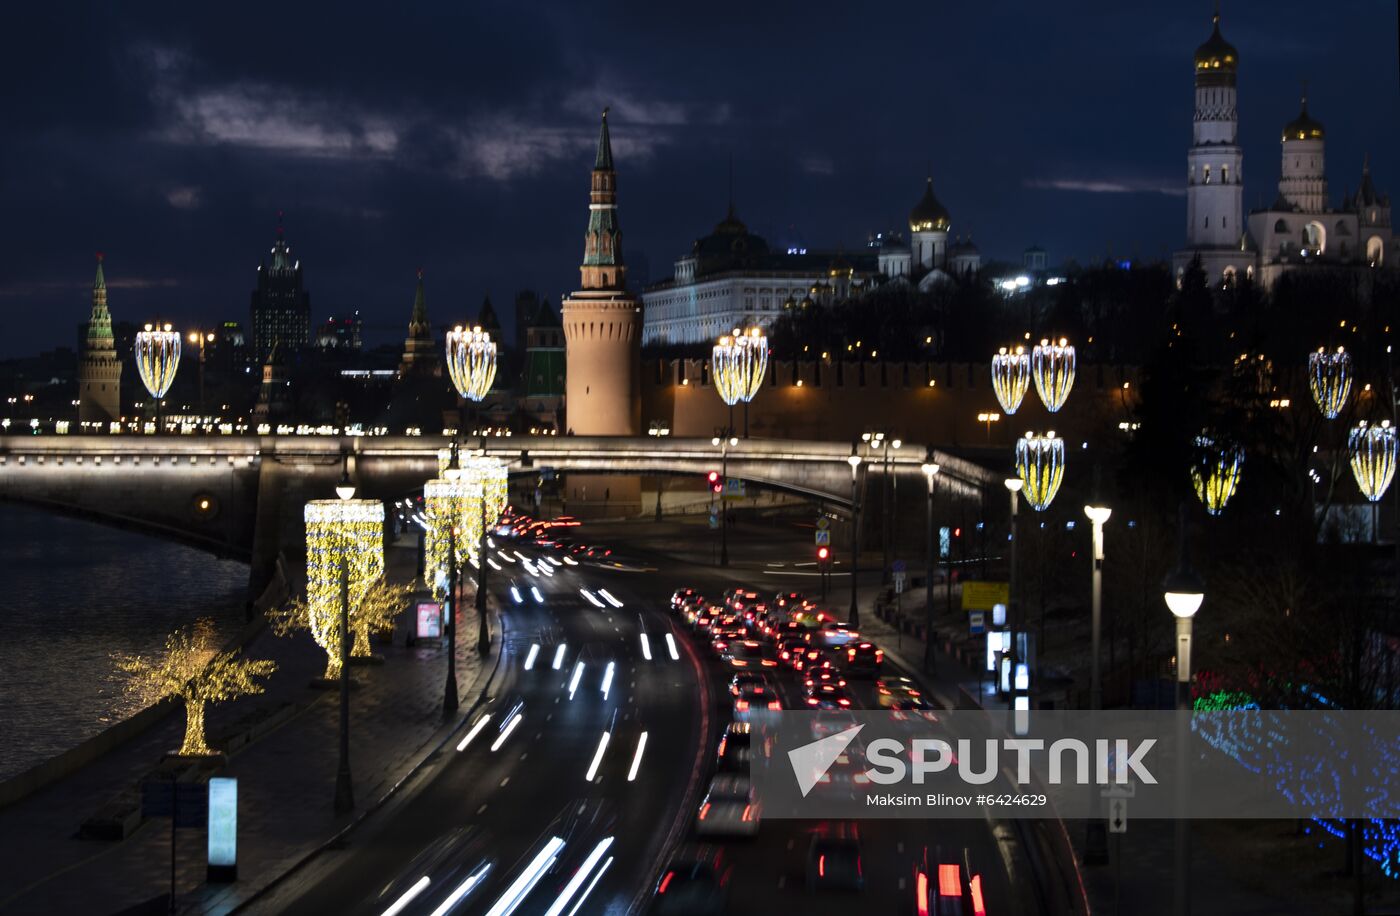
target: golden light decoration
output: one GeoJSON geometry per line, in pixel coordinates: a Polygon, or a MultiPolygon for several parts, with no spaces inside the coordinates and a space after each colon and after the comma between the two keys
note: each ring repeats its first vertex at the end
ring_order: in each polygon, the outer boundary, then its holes
{"type": "Polygon", "coordinates": [[[480,403],[491,389],[497,370],[497,346],[491,339],[490,334],[478,326],[466,331],[462,326],[448,332],[446,339],[447,364],[452,383],[461,397],[480,403]]]}
{"type": "Polygon", "coordinates": [[[484,455],[472,455],[461,461],[466,479],[473,484],[481,487],[484,493],[486,502],[485,510],[487,525],[492,526],[498,521],[508,504],[508,468],[498,459],[484,455]]]}
{"type": "Polygon", "coordinates": [[[1324,417],[1329,420],[1336,419],[1344,408],[1352,386],[1352,357],[1343,347],[1338,347],[1334,353],[1320,348],[1309,356],[1310,389],[1315,402],[1324,417]]]}
{"type": "Polygon", "coordinates": [[[1017,346],[1013,349],[1003,347],[992,357],[991,366],[992,385],[997,399],[1006,415],[1014,415],[1019,408],[1031,384],[1031,358],[1022,346],[1017,346]]]}
{"type": "Polygon", "coordinates": [[[1371,503],[1377,502],[1384,496],[1394,477],[1397,457],[1397,430],[1387,421],[1383,421],[1378,425],[1360,424],[1350,431],[1348,443],[1350,463],[1353,475],[1361,491],[1371,503]]]}
{"type": "Polygon", "coordinates": [[[137,333],[134,348],[135,360],[141,380],[153,398],[161,400],[173,384],[181,357],[181,335],[168,324],[158,327],[146,323],[143,331],[137,333]]]}
{"type": "Polygon", "coordinates": [[[1057,494],[1063,480],[1065,465],[1065,443],[1051,431],[1042,436],[1029,432],[1022,438],[1017,440],[1015,452],[1015,468],[1023,483],[1021,492],[1034,510],[1043,511],[1048,508],[1057,494]]]}
{"type": "Polygon", "coordinates": [[[477,557],[481,535],[481,489],[463,470],[449,469],[449,476],[428,481],[424,486],[424,516],[427,522],[424,541],[425,559],[424,575],[428,585],[440,599],[447,592],[455,525],[456,560],[460,565],[477,557]]]}
{"type": "Polygon", "coordinates": [[[1076,350],[1065,338],[1061,338],[1055,344],[1045,338],[1034,348],[1032,354],[1032,373],[1038,393],[1047,410],[1052,413],[1057,412],[1065,403],[1073,386],[1076,370],[1076,350]]]}
{"type": "MultiPolygon", "coordinates": [[[[351,608],[358,607],[373,584],[384,575],[383,533],[385,514],[382,501],[361,499],[310,500],[305,506],[307,605],[309,628],[316,643],[327,652],[328,660],[325,678],[339,678],[340,664],[339,624],[341,611],[341,576],[345,564],[349,563],[349,596],[351,608]]],[[[368,624],[352,622],[353,642],[352,655],[369,656],[368,624]]]]}
{"type": "Polygon", "coordinates": [[[768,340],[762,329],[755,327],[743,332],[736,328],[731,335],[722,336],[712,349],[711,373],[715,389],[725,404],[731,406],[740,402],[750,403],[760,389],[766,374],[769,355],[768,340]]]}
{"type": "Polygon", "coordinates": [[[1239,445],[1228,443],[1219,443],[1212,437],[1203,435],[1196,438],[1195,443],[1197,455],[1190,471],[1194,491],[1211,516],[1220,516],[1237,491],[1245,458],[1245,452],[1239,445]]]}

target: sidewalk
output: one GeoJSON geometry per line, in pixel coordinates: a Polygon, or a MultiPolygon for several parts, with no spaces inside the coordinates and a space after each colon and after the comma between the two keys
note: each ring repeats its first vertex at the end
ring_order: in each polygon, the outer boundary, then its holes
{"type": "MultiPolygon", "coordinates": [[[[233,753],[220,775],[239,778],[238,881],[227,885],[205,884],[206,838],[204,829],[180,829],[177,839],[177,882],[181,913],[224,913],[239,905],[370,809],[440,743],[450,728],[442,723],[441,704],[446,665],[442,646],[405,648],[406,613],[391,645],[375,644],[383,664],[355,666],[351,698],[350,755],[357,808],[338,817],[331,810],[338,762],[339,692],[308,686],[323,671],[325,656],[306,633],[280,639],[265,627],[243,651],[248,658],[271,658],[279,664],[264,694],[209,708],[207,726],[211,741],[252,710],[293,706],[292,718],[233,753]]],[[[170,881],[170,821],[148,820],[122,842],[77,840],[78,826],[160,761],[162,754],[178,746],[185,724],[179,707],[164,721],[96,763],[0,812],[0,890],[0,913],[112,913],[168,893],[170,881]]],[[[479,659],[473,639],[458,639],[457,655],[463,714],[477,697],[494,657],[479,659]]],[[[416,551],[394,546],[387,556],[391,581],[407,582],[415,575],[416,551]]],[[[458,634],[476,632],[475,613],[464,607],[458,634]]]]}

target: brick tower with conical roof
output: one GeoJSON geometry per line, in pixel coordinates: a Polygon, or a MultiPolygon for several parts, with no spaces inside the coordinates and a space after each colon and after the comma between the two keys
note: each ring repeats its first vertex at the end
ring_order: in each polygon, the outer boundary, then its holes
{"type": "Polygon", "coordinates": [[[104,425],[121,419],[120,382],[122,367],[116,351],[103,268],[103,255],[99,251],[92,295],[92,306],[79,373],[79,424],[93,423],[104,425]]]}
{"type": "Polygon", "coordinates": [[[410,321],[399,368],[400,377],[412,375],[441,376],[441,365],[427,312],[422,271],[421,267],[417,272],[417,283],[410,321]]]}
{"type": "Polygon", "coordinates": [[[628,293],[616,199],[616,182],[606,109],[603,113],[591,181],[589,218],[581,274],[581,289],[563,300],[562,309],[567,368],[565,406],[568,429],[577,435],[631,436],[640,433],[640,336],[642,317],[640,300],[628,293]]]}

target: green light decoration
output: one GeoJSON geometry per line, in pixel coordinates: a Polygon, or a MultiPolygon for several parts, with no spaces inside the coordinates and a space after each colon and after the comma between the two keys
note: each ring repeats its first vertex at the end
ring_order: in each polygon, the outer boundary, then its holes
{"type": "Polygon", "coordinates": [[[1035,511],[1045,511],[1053,501],[1062,483],[1065,467],[1065,447],[1063,439],[1057,437],[1053,430],[1042,436],[1029,432],[1015,444],[1015,468],[1023,483],[1022,492],[1028,503],[1035,511]]]}
{"type": "Polygon", "coordinates": [[[1359,424],[1351,430],[1348,442],[1350,465],[1355,479],[1361,491],[1371,503],[1376,503],[1384,496],[1395,475],[1397,451],[1397,433],[1387,420],[1378,425],[1359,424]]]}
{"type": "Polygon", "coordinates": [[[1245,458],[1244,450],[1240,446],[1232,444],[1218,444],[1213,437],[1203,435],[1195,438],[1196,458],[1190,470],[1194,492],[1211,516],[1220,516],[1237,491],[1245,458]]]}
{"type": "Polygon", "coordinates": [[[1352,357],[1343,347],[1338,347],[1335,352],[1327,352],[1323,347],[1309,355],[1309,366],[1310,388],[1313,398],[1323,416],[1329,420],[1336,419],[1346,405],[1352,385],[1352,357]]]}

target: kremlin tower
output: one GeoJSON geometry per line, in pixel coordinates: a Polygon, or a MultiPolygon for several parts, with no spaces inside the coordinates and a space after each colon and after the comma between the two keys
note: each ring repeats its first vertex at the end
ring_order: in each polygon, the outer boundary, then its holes
{"type": "Polygon", "coordinates": [[[122,366],[116,352],[111,317],[107,303],[107,292],[103,270],[103,255],[98,252],[96,274],[92,292],[92,306],[79,373],[79,424],[93,423],[104,425],[121,419],[120,382],[122,366]]]}

